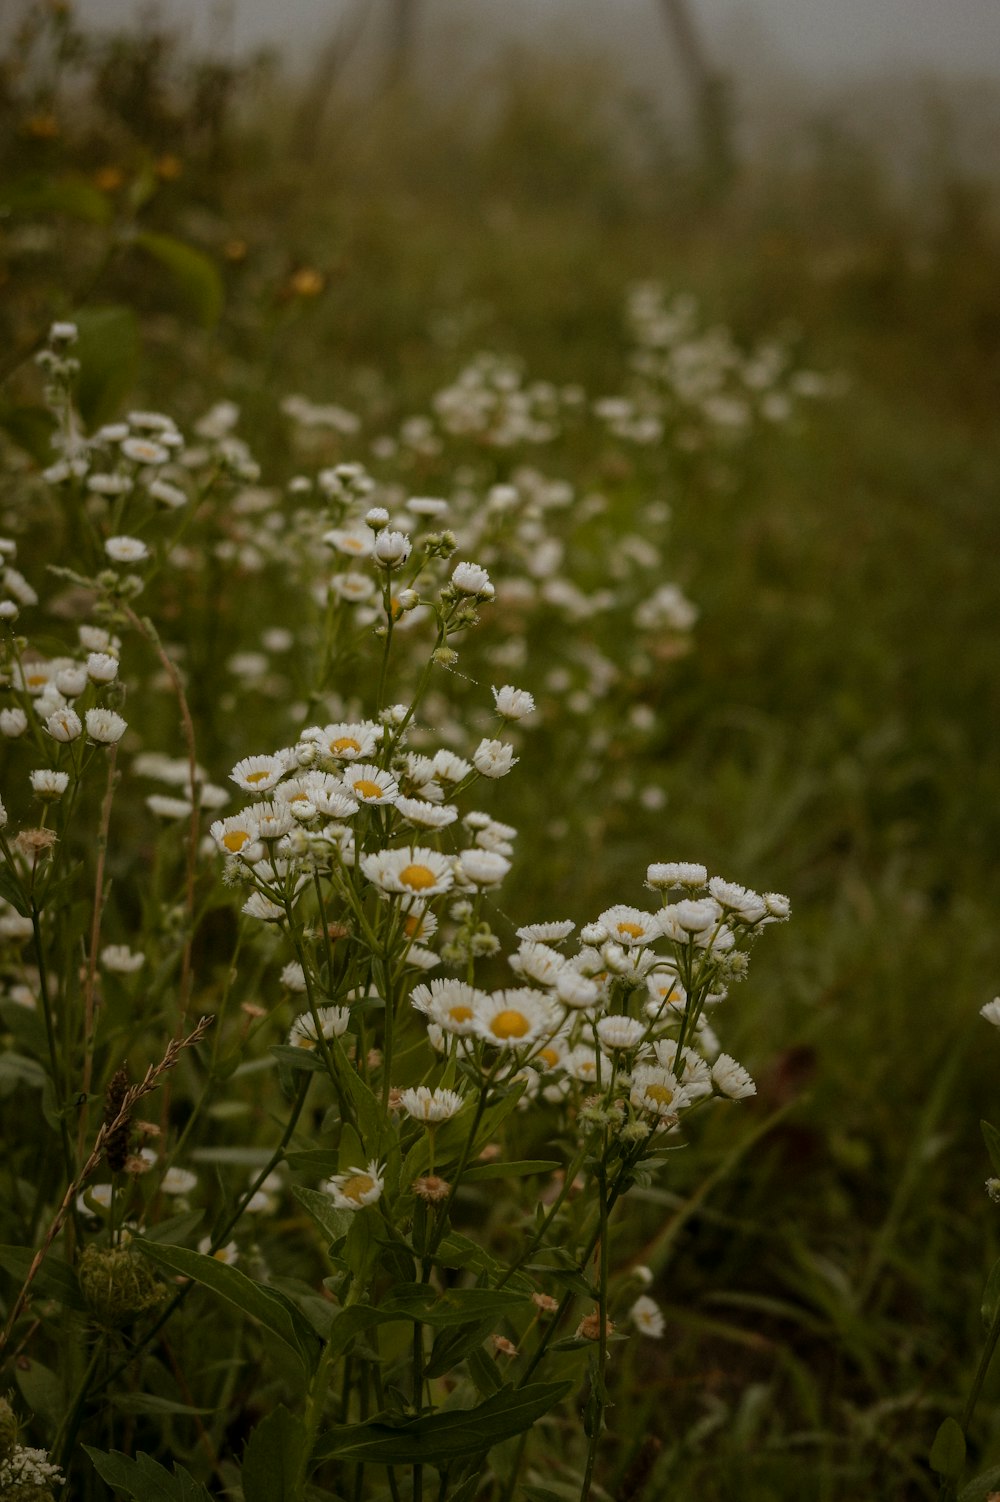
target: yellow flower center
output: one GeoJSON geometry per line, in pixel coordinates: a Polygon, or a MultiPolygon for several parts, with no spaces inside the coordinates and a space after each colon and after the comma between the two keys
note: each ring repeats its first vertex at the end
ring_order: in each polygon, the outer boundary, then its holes
{"type": "Polygon", "coordinates": [[[624,921],[617,924],[617,930],[619,934],[631,937],[637,939],[641,937],[643,933],[642,926],[630,921],[624,921]]]}
{"type": "Polygon", "coordinates": [[[433,886],[437,879],[432,869],[422,864],[408,864],[400,873],[399,878],[400,882],[414,890],[422,890],[433,886]]]}
{"type": "Polygon", "coordinates": [[[214,1259],[224,1263],[228,1262],[228,1256],[227,1249],[223,1247],[218,1249],[212,1254],[214,1259]]]}
{"type": "Polygon", "coordinates": [[[341,1192],[344,1196],[360,1205],[364,1196],[369,1193],[375,1186],[375,1182],[369,1174],[355,1174],[341,1185],[341,1192]]]}
{"type": "Polygon", "coordinates": [[[297,1041],[296,1046],[301,1049],[313,1049],[316,1045],[316,1038],[301,1034],[297,1041]]]}
{"type": "Polygon", "coordinates": [[[557,1050],[550,1047],[546,1047],[540,1051],[539,1058],[550,1067],[555,1067],[559,1060],[559,1054],[557,1050]]]}
{"type": "Polygon", "coordinates": [[[267,779],[271,774],[269,769],[264,769],[251,772],[247,774],[245,779],[248,783],[255,784],[259,783],[267,779]]]}
{"type": "Polygon", "coordinates": [[[471,1008],[463,1004],[458,1004],[448,1010],[448,1016],[454,1023],[459,1024],[465,1023],[471,1019],[473,1015],[471,1008]]]}
{"type": "Polygon", "coordinates": [[[368,779],[360,779],[352,785],[355,793],[365,799],[374,799],[382,796],[382,790],[378,783],[368,779]]]}
{"type": "Polygon", "coordinates": [[[494,1035],[500,1039],[521,1038],[530,1030],[530,1023],[528,1018],[518,1010],[512,1009],[505,1009],[497,1014],[492,1020],[490,1026],[494,1035]]]}
{"type": "Polygon", "coordinates": [[[34,674],[29,674],[26,679],[26,684],[29,688],[33,687],[44,686],[48,681],[48,675],[43,673],[38,673],[34,674]]]}
{"type": "Polygon", "coordinates": [[[345,551],[357,553],[361,553],[365,551],[365,541],[359,538],[347,536],[341,539],[341,546],[345,551]]]}
{"type": "Polygon", "coordinates": [[[223,836],[222,842],[226,849],[232,853],[238,853],[250,839],[249,833],[245,830],[234,830],[227,833],[223,836]]]}
{"type": "Polygon", "coordinates": [[[411,939],[417,937],[421,931],[422,923],[422,915],[411,915],[404,921],[404,931],[406,936],[411,939]]]}
{"type": "Polygon", "coordinates": [[[646,1085],[644,1093],[646,1098],[654,1102],[658,1105],[668,1105],[673,1101],[674,1092],[665,1084],[651,1083],[646,1085]]]}
{"type": "Polygon", "coordinates": [[[346,751],[360,752],[361,746],[359,742],[354,738],[350,736],[341,736],[330,742],[329,748],[332,754],[336,755],[346,751]]]}

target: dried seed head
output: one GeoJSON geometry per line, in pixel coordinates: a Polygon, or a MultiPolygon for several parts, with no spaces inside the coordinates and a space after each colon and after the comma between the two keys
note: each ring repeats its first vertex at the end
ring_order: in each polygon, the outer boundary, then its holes
{"type": "Polygon", "coordinates": [[[126,1248],[103,1248],[91,1243],[83,1252],[78,1267],[79,1283],[90,1310],[98,1322],[110,1328],[116,1328],[157,1307],[162,1301],[165,1291],[146,1261],[126,1248]]]}
{"type": "Polygon", "coordinates": [[[414,1193],[428,1203],[437,1203],[447,1198],[451,1188],[450,1183],[436,1175],[428,1175],[416,1179],[413,1184],[414,1193]]]}
{"type": "MultiPolygon", "coordinates": [[[[108,1134],[104,1144],[105,1160],[112,1173],[124,1171],[129,1155],[131,1128],[131,1118],[129,1114],[120,1125],[108,1134]]],[[[124,1067],[120,1067],[113,1076],[106,1091],[104,1121],[109,1127],[115,1122],[121,1112],[130,1084],[128,1073],[124,1067]]]]}

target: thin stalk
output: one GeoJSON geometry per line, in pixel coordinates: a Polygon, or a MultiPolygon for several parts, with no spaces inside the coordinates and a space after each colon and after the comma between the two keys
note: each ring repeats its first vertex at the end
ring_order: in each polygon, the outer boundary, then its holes
{"type": "MultiPolygon", "coordinates": [[[[112,805],[117,778],[116,769],[117,742],[108,748],[108,772],[106,790],[102,804],[97,839],[97,855],[89,949],[84,987],[84,1058],[82,1084],[82,1092],[86,1097],[90,1093],[93,1071],[96,976],[101,924],[104,904],[104,875],[112,805]]],[[[77,1145],[77,1158],[82,1159],[87,1127],[87,1112],[85,1104],[80,1112],[77,1145]]]]}
{"type": "Polygon", "coordinates": [[[608,1196],[603,1158],[598,1177],[599,1201],[599,1286],[598,1313],[599,1323],[597,1372],[590,1404],[591,1431],[589,1437],[586,1465],[580,1495],[580,1502],[587,1502],[590,1497],[597,1454],[602,1432],[606,1400],[607,1330],[608,1257],[608,1196]]]}

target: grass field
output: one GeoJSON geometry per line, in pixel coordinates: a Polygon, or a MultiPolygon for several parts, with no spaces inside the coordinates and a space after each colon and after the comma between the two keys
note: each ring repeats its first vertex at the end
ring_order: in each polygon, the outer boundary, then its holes
{"type": "MultiPolygon", "coordinates": [[[[995,214],[988,192],[954,174],[929,183],[919,217],[894,197],[875,144],[819,146],[798,165],[757,163],[723,200],[703,200],[692,170],[623,163],[613,140],[529,80],[513,91],[492,130],[474,138],[402,101],[332,119],[314,162],[289,157],[287,97],[252,98],[206,142],[189,119],[166,166],[164,125],[133,111],[65,115],[47,136],[26,83],[7,72],[5,166],[19,165],[3,224],[7,531],[44,606],[16,626],[46,655],[58,649],[77,606],[45,579],[52,561],[97,577],[72,503],[42,496],[47,433],[33,351],[53,319],[76,319],[93,424],[138,408],[170,413],[187,433],[215,401],[234,400],[271,502],[232,504],[259,482],[235,479],[184,540],[191,554],[150,582],[140,601],[186,680],[200,762],[219,785],[239,758],[288,744],[311,719],[351,719],[376,670],[347,652],[323,681],[316,536],[296,516],[291,477],[359,459],[389,497],[449,496],[497,585],[497,603],[427,701],[425,733],[480,725],[491,684],[523,684],[539,703],[535,729],[514,732],[521,766],[491,789],[490,813],[521,830],[493,924],[506,949],[517,924],[564,917],[585,923],[613,903],[642,904],[649,862],[690,860],[792,901],[792,922],[769,936],[724,1010],[724,1041],[757,1080],[756,1098],[699,1117],[664,1172],[639,1179],[610,1233],[615,1267],[649,1266],[666,1334],[609,1346],[605,1424],[592,1495],[754,1502],[810,1494],[826,1502],[952,1496],[927,1460],[940,1421],[961,1413],[985,1337],[979,1305],[1000,1241],[979,1119],[996,1117],[997,1038],[977,1011],[1000,987],[995,923],[1000,899],[1000,700],[997,683],[1000,312],[995,214]],[[698,299],[697,327],[726,326],[738,351],[780,339],[791,371],[818,372],[823,394],[733,432],[706,420],[694,445],[676,404],[657,443],[623,438],[592,406],[630,387],[626,295],[643,281],[698,299]],[[550,438],[496,444],[480,431],[445,434],[438,449],[399,432],[484,349],[561,392],[550,438]],[[569,486],[570,506],[492,533],[480,520],[491,485],[540,494],[555,481],[569,486]],[[637,628],[636,602],[670,580],[698,609],[692,629],[637,628]],[[280,404],[292,393],[357,414],[357,429],[291,423],[280,404]],[[615,597],[605,610],[544,603],[543,577],[615,597]],[[266,627],[290,633],[293,646],[234,672],[233,654],[259,653],[266,627]],[[563,549],[551,574],[531,574],[548,529],[563,549]],[[503,596],[507,574],[536,579],[537,594],[503,596]]],[[[146,953],[150,983],[104,977],[110,1032],[61,1036],[66,1101],[91,1060],[90,1142],[126,1039],[134,1079],[163,1053],[185,985],[191,1018],[242,1001],[263,1010],[217,1023],[261,1065],[292,1019],[275,939],[245,936],[210,856],[197,866],[197,903],[184,908],[184,829],[152,829],[125,755],[108,856],[104,937],[146,953]]],[[[165,1341],[74,1414],[64,1497],[110,1498],[79,1445],[181,1461],[214,1497],[236,1484],[246,1436],[296,1386],[284,1364],[202,1294],[165,1341]],[[219,1341],[217,1364],[198,1362],[205,1328],[219,1341]]],[[[166,1144],[202,1147],[192,1247],[272,1150],[286,1108],[274,1072],[215,1077],[183,1064],[162,1119],[166,1144]],[[206,1077],[220,1094],[189,1137],[184,1126],[206,1077]]],[[[17,1321],[4,1375],[30,1445],[58,1448],[67,1406],[114,1370],[142,1324],[94,1332],[94,1310],[73,1309],[74,1346],[60,1347],[56,1288],[41,1288],[17,1321]]],[[[4,1074],[4,1243],[37,1247],[66,1186],[57,1111],[36,1139],[37,1078],[14,1064],[4,1074]]],[[[76,821],[59,828],[67,883],[44,921],[65,1010],[89,945],[102,780],[96,763],[76,821]]],[[[463,1497],[578,1497],[583,1465],[571,1394],[538,1444],[507,1440],[463,1497]]],[[[241,1265],[304,1296],[327,1269],[289,1196],[240,1241],[241,1265]]],[[[130,749],[186,755],[175,700],[152,648],[128,628],[130,749]]],[[[9,1050],[49,1070],[52,1054],[15,1011],[37,985],[38,958],[22,935],[3,961],[9,1050]]],[[[989,1376],[969,1432],[968,1476],[1000,1462],[998,1387],[989,1376]]],[[[23,741],[6,747],[2,794],[13,824],[28,819],[23,741]]],[[[470,1199],[463,1223],[491,1246],[510,1243],[504,1209],[470,1199]]],[[[360,1467],[275,1496],[365,1496],[360,1467]]],[[[544,1159],[549,1118],[521,1116],[505,1145],[544,1159]]],[[[326,1146],[333,1116],[317,1107],[291,1147],[326,1146]]],[[[419,672],[412,631],[394,681],[401,697],[419,672]]],[[[6,1310],[12,1311],[24,1265],[7,1257],[6,1310]]],[[[77,1258],[79,1229],[60,1233],[60,1255],[77,1258]]]]}

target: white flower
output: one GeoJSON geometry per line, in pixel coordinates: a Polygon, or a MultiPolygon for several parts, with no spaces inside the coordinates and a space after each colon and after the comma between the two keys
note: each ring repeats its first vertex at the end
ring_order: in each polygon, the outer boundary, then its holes
{"type": "Polygon", "coordinates": [[[33,790],[39,798],[45,801],[57,801],[65,792],[69,783],[69,775],[64,772],[45,769],[39,769],[30,773],[30,782],[33,790]]]}
{"type": "Polygon", "coordinates": [[[459,783],[473,771],[472,764],[446,748],[442,748],[436,752],[432,760],[433,772],[435,779],[442,782],[459,783]]]}
{"type": "Polygon", "coordinates": [[[663,1314],[656,1302],[649,1296],[641,1295],[630,1308],[630,1317],[637,1330],[648,1337],[657,1339],[663,1336],[665,1328],[665,1322],[663,1314]]]}
{"type": "Polygon", "coordinates": [[[980,1008],[980,1014],[989,1022],[995,1026],[1000,1027],[1000,996],[980,1008]]]}
{"type": "Polygon", "coordinates": [[[193,806],[189,800],[162,795],[152,794],[145,799],[146,807],[157,817],[172,820],[178,820],[187,817],[191,814],[193,806]]]}
{"type": "Polygon", "coordinates": [[[364,763],[359,765],[352,765],[344,772],[344,783],[351,795],[360,803],[375,805],[386,805],[395,803],[399,795],[398,784],[392,776],[373,764],[364,763]]]}
{"type": "Polygon", "coordinates": [[[388,570],[403,567],[410,555],[412,545],[409,537],[404,533],[393,530],[384,530],[376,536],[373,549],[375,561],[388,570]]]}
{"type": "Polygon", "coordinates": [[[6,826],[8,821],[8,815],[5,807],[3,804],[2,799],[0,799],[0,829],[6,826]]]}
{"type": "Polygon", "coordinates": [[[514,971],[542,985],[554,985],[559,975],[568,965],[565,957],[541,942],[528,940],[522,943],[517,954],[510,957],[509,964],[514,971]]]}
{"type": "Polygon", "coordinates": [[[86,673],[92,682],[104,684],[109,683],[117,677],[119,665],[117,658],[107,652],[91,652],[88,656],[86,666],[86,673]]]}
{"type": "Polygon", "coordinates": [[[493,599],[495,591],[486,569],[477,564],[469,562],[459,562],[452,573],[451,582],[457,592],[487,601],[493,599]]]}
{"type": "Polygon", "coordinates": [[[616,1014],[603,1017],[597,1022],[597,1033],[601,1044],[607,1051],[630,1050],[639,1046],[646,1034],[646,1025],[637,1019],[622,1015],[616,1014]]]}
{"type": "Polygon", "coordinates": [[[377,1202],[383,1192],[384,1184],[381,1176],[385,1169],[373,1159],[366,1168],[350,1167],[347,1172],[335,1175],[323,1186],[333,1199],[335,1207],[352,1211],[377,1202]]]}
{"type": "Polygon", "coordinates": [[[488,1000],[486,994],[463,982],[451,979],[436,979],[426,983],[421,983],[414,987],[411,996],[411,1004],[446,1032],[462,1036],[476,1032],[476,1009],[488,1000]]]}
{"type": "Polygon", "coordinates": [[[567,966],[556,975],[554,981],[554,989],[559,1001],[568,1008],[579,1010],[587,1009],[596,1005],[602,994],[600,986],[593,980],[567,966]]]}
{"type": "Polygon", "coordinates": [[[457,858],[458,873],[463,882],[471,886],[483,888],[498,885],[511,869],[511,862],[503,856],[491,851],[471,848],[462,851],[457,858]]]}
{"type": "Polygon", "coordinates": [[[266,897],[262,893],[253,892],[244,904],[242,910],[246,915],[267,922],[282,922],[286,916],[285,909],[266,897]]]}
{"type": "MultiPolygon", "coordinates": [[[[718,924],[720,913],[718,905],[712,898],[693,900],[683,900],[662,911],[660,915],[661,923],[672,922],[685,934],[701,934],[718,924]]],[[[664,932],[670,937],[668,929],[664,926],[664,932]]]]}
{"type": "Polygon", "coordinates": [[[235,1241],[231,1241],[211,1252],[212,1240],[211,1235],[205,1235],[198,1243],[198,1251],[203,1255],[209,1255],[215,1260],[229,1266],[234,1266],[238,1259],[238,1249],[235,1241]]]}
{"type": "Polygon", "coordinates": [[[454,879],[450,859],[426,847],[408,847],[395,850],[385,850],[361,857],[360,863],[363,874],[384,892],[427,898],[445,893],[452,887],[454,879]]]}
{"type": "Polygon", "coordinates": [[[144,955],[131,951],[126,945],[115,944],[106,946],[101,950],[100,959],[105,969],[114,973],[123,974],[129,974],[137,972],[145,963],[144,955]]]}
{"type": "Polygon", "coordinates": [[[70,321],[56,321],[50,327],[48,338],[51,343],[63,343],[70,344],[76,342],[78,335],[78,328],[76,324],[70,321]]]}
{"type": "Polygon", "coordinates": [[[87,685],[87,676],[86,669],[78,664],[72,667],[61,669],[55,676],[54,683],[58,692],[68,699],[75,698],[83,692],[87,685]]]}
{"type": "Polygon", "coordinates": [[[329,589],[349,604],[362,604],[376,593],[376,586],[371,578],[353,571],[349,571],[330,579],[329,589]]]}
{"type": "Polygon", "coordinates": [[[535,711],[535,700],[528,691],[516,688],[510,685],[505,685],[499,689],[492,687],[497,713],[501,718],[511,721],[520,721],[535,711]]]}
{"type": "Polygon", "coordinates": [[[462,1108],[464,1098],[457,1092],[446,1088],[431,1089],[425,1086],[403,1090],[400,1099],[404,1110],[414,1119],[429,1123],[435,1123],[449,1119],[457,1114],[462,1108]]]}
{"type": "Polygon", "coordinates": [[[148,557],[148,549],[145,543],[138,539],[123,535],[110,538],[105,542],[105,551],[112,561],[120,563],[132,563],[142,561],[148,557]]]}
{"type": "Polygon", "coordinates": [[[0,710],[0,732],[5,738],[16,739],[25,733],[28,723],[26,713],[18,707],[0,710]]]}
{"type": "Polygon", "coordinates": [[[151,497],[162,505],[172,510],[180,509],[188,504],[188,498],[184,491],[177,486],[162,479],[157,479],[148,485],[148,491],[151,497]]]}
{"type": "Polygon", "coordinates": [[[258,828],[253,810],[246,810],[242,813],[214,821],[210,827],[210,835],[225,853],[247,859],[260,858],[263,854],[262,847],[256,856],[251,853],[259,843],[258,828]]]}
{"type": "Polygon", "coordinates": [[[442,805],[421,799],[399,798],[395,806],[397,813],[408,822],[422,828],[437,830],[448,826],[458,818],[458,810],[452,805],[442,805]]]}
{"type": "Polygon", "coordinates": [[[64,743],[70,742],[78,738],[82,732],[83,727],[79,716],[72,708],[65,708],[56,711],[47,718],[45,722],[46,731],[57,741],[64,743]]]}
{"type": "Polygon", "coordinates": [[[497,1047],[515,1049],[531,1046],[556,1030],[557,1025],[551,1004],[546,996],[529,988],[524,987],[498,991],[486,997],[477,1004],[475,1015],[475,1030],[479,1037],[497,1047]]]}
{"type": "Polygon", "coordinates": [[[93,708],[86,711],[85,720],[88,737],[94,742],[108,745],[117,743],[125,733],[127,724],[123,717],[111,710],[102,708],[93,708]]]}
{"type": "Polygon", "coordinates": [[[520,927],[516,931],[516,936],[522,940],[548,943],[557,942],[566,938],[573,932],[575,925],[574,920],[559,920],[559,921],[538,923],[520,927]]]}
{"type": "Polygon", "coordinates": [[[480,774],[491,779],[499,779],[508,773],[519,759],[514,756],[512,747],[500,741],[483,738],[473,755],[473,764],[480,774]]]}
{"type": "MultiPolygon", "coordinates": [[[[12,1497],[20,1495],[27,1497],[36,1496],[42,1497],[50,1495],[52,1487],[61,1485],[64,1479],[59,1467],[49,1461],[47,1450],[15,1444],[9,1457],[0,1462],[0,1490],[12,1497]]],[[[76,336],[75,326],[71,325],[55,325],[54,328],[72,329],[72,338],[76,336]]]]}
{"type": "Polygon", "coordinates": [[[381,727],[370,722],[338,722],[322,728],[312,727],[302,732],[299,740],[315,744],[323,754],[337,761],[359,761],[371,756],[381,739],[381,727]]]}
{"type": "Polygon", "coordinates": [[[689,887],[698,888],[706,885],[708,877],[707,868],[700,864],[681,862],[655,863],[647,867],[646,884],[655,889],[667,889],[675,887],[689,887]]]}
{"type": "Polygon", "coordinates": [[[690,1098],[671,1071],[659,1066],[640,1065],[633,1071],[630,1098],[631,1103],[639,1109],[662,1120],[674,1121],[680,1109],[690,1104],[690,1098]]]}
{"type": "Polygon", "coordinates": [[[412,497],[406,501],[406,509],[415,515],[422,516],[440,516],[448,510],[448,502],[444,499],[428,497],[412,497]]]}
{"type": "Polygon", "coordinates": [[[734,912],[742,921],[752,924],[757,922],[766,915],[767,909],[764,900],[759,894],[736,883],[729,882],[719,877],[711,877],[708,883],[709,894],[719,903],[721,908],[734,912]]]}
{"type": "Polygon", "coordinates": [[[162,1178],[161,1188],[164,1193],[171,1196],[183,1196],[189,1194],[196,1188],[198,1181],[196,1173],[172,1165],[167,1171],[162,1178]]]}
{"type": "Polygon", "coordinates": [[[661,932],[656,916],[635,908],[620,904],[607,910],[600,915],[598,921],[604,928],[614,943],[627,947],[637,946],[649,943],[659,937],[661,932]]]}
{"type": "Polygon", "coordinates": [[[122,442],[121,451],[124,456],[136,463],[147,465],[159,465],[167,462],[170,457],[169,449],[151,440],[135,437],[129,437],[122,442]]]}
{"type": "Polygon", "coordinates": [[[348,556],[367,557],[373,553],[375,541],[371,533],[367,528],[349,529],[334,528],[323,535],[323,541],[337,551],[348,556]]]}
{"type": "Polygon", "coordinates": [[[229,778],[246,791],[255,792],[267,791],[278,783],[284,775],[286,768],[284,757],[276,755],[257,755],[241,759],[232,770],[229,778]]]}
{"type": "Polygon", "coordinates": [[[719,1093],[731,1099],[742,1099],[756,1094],[756,1087],[747,1070],[731,1057],[722,1053],[712,1066],[711,1073],[712,1081],[719,1093]]]}
{"type": "Polygon", "coordinates": [[[773,892],[763,894],[763,901],[770,917],[777,921],[783,921],[789,918],[791,911],[791,905],[790,900],[785,894],[773,892]]]}
{"type": "MultiPolygon", "coordinates": [[[[348,1008],[332,1006],[316,1008],[320,1024],[320,1036],[327,1040],[333,1037],[340,1037],[345,1033],[350,1019],[350,1012],[348,1008]]],[[[311,1013],[302,1013],[294,1020],[288,1036],[288,1046],[313,1050],[317,1044],[316,1022],[311,1013]]]]}

